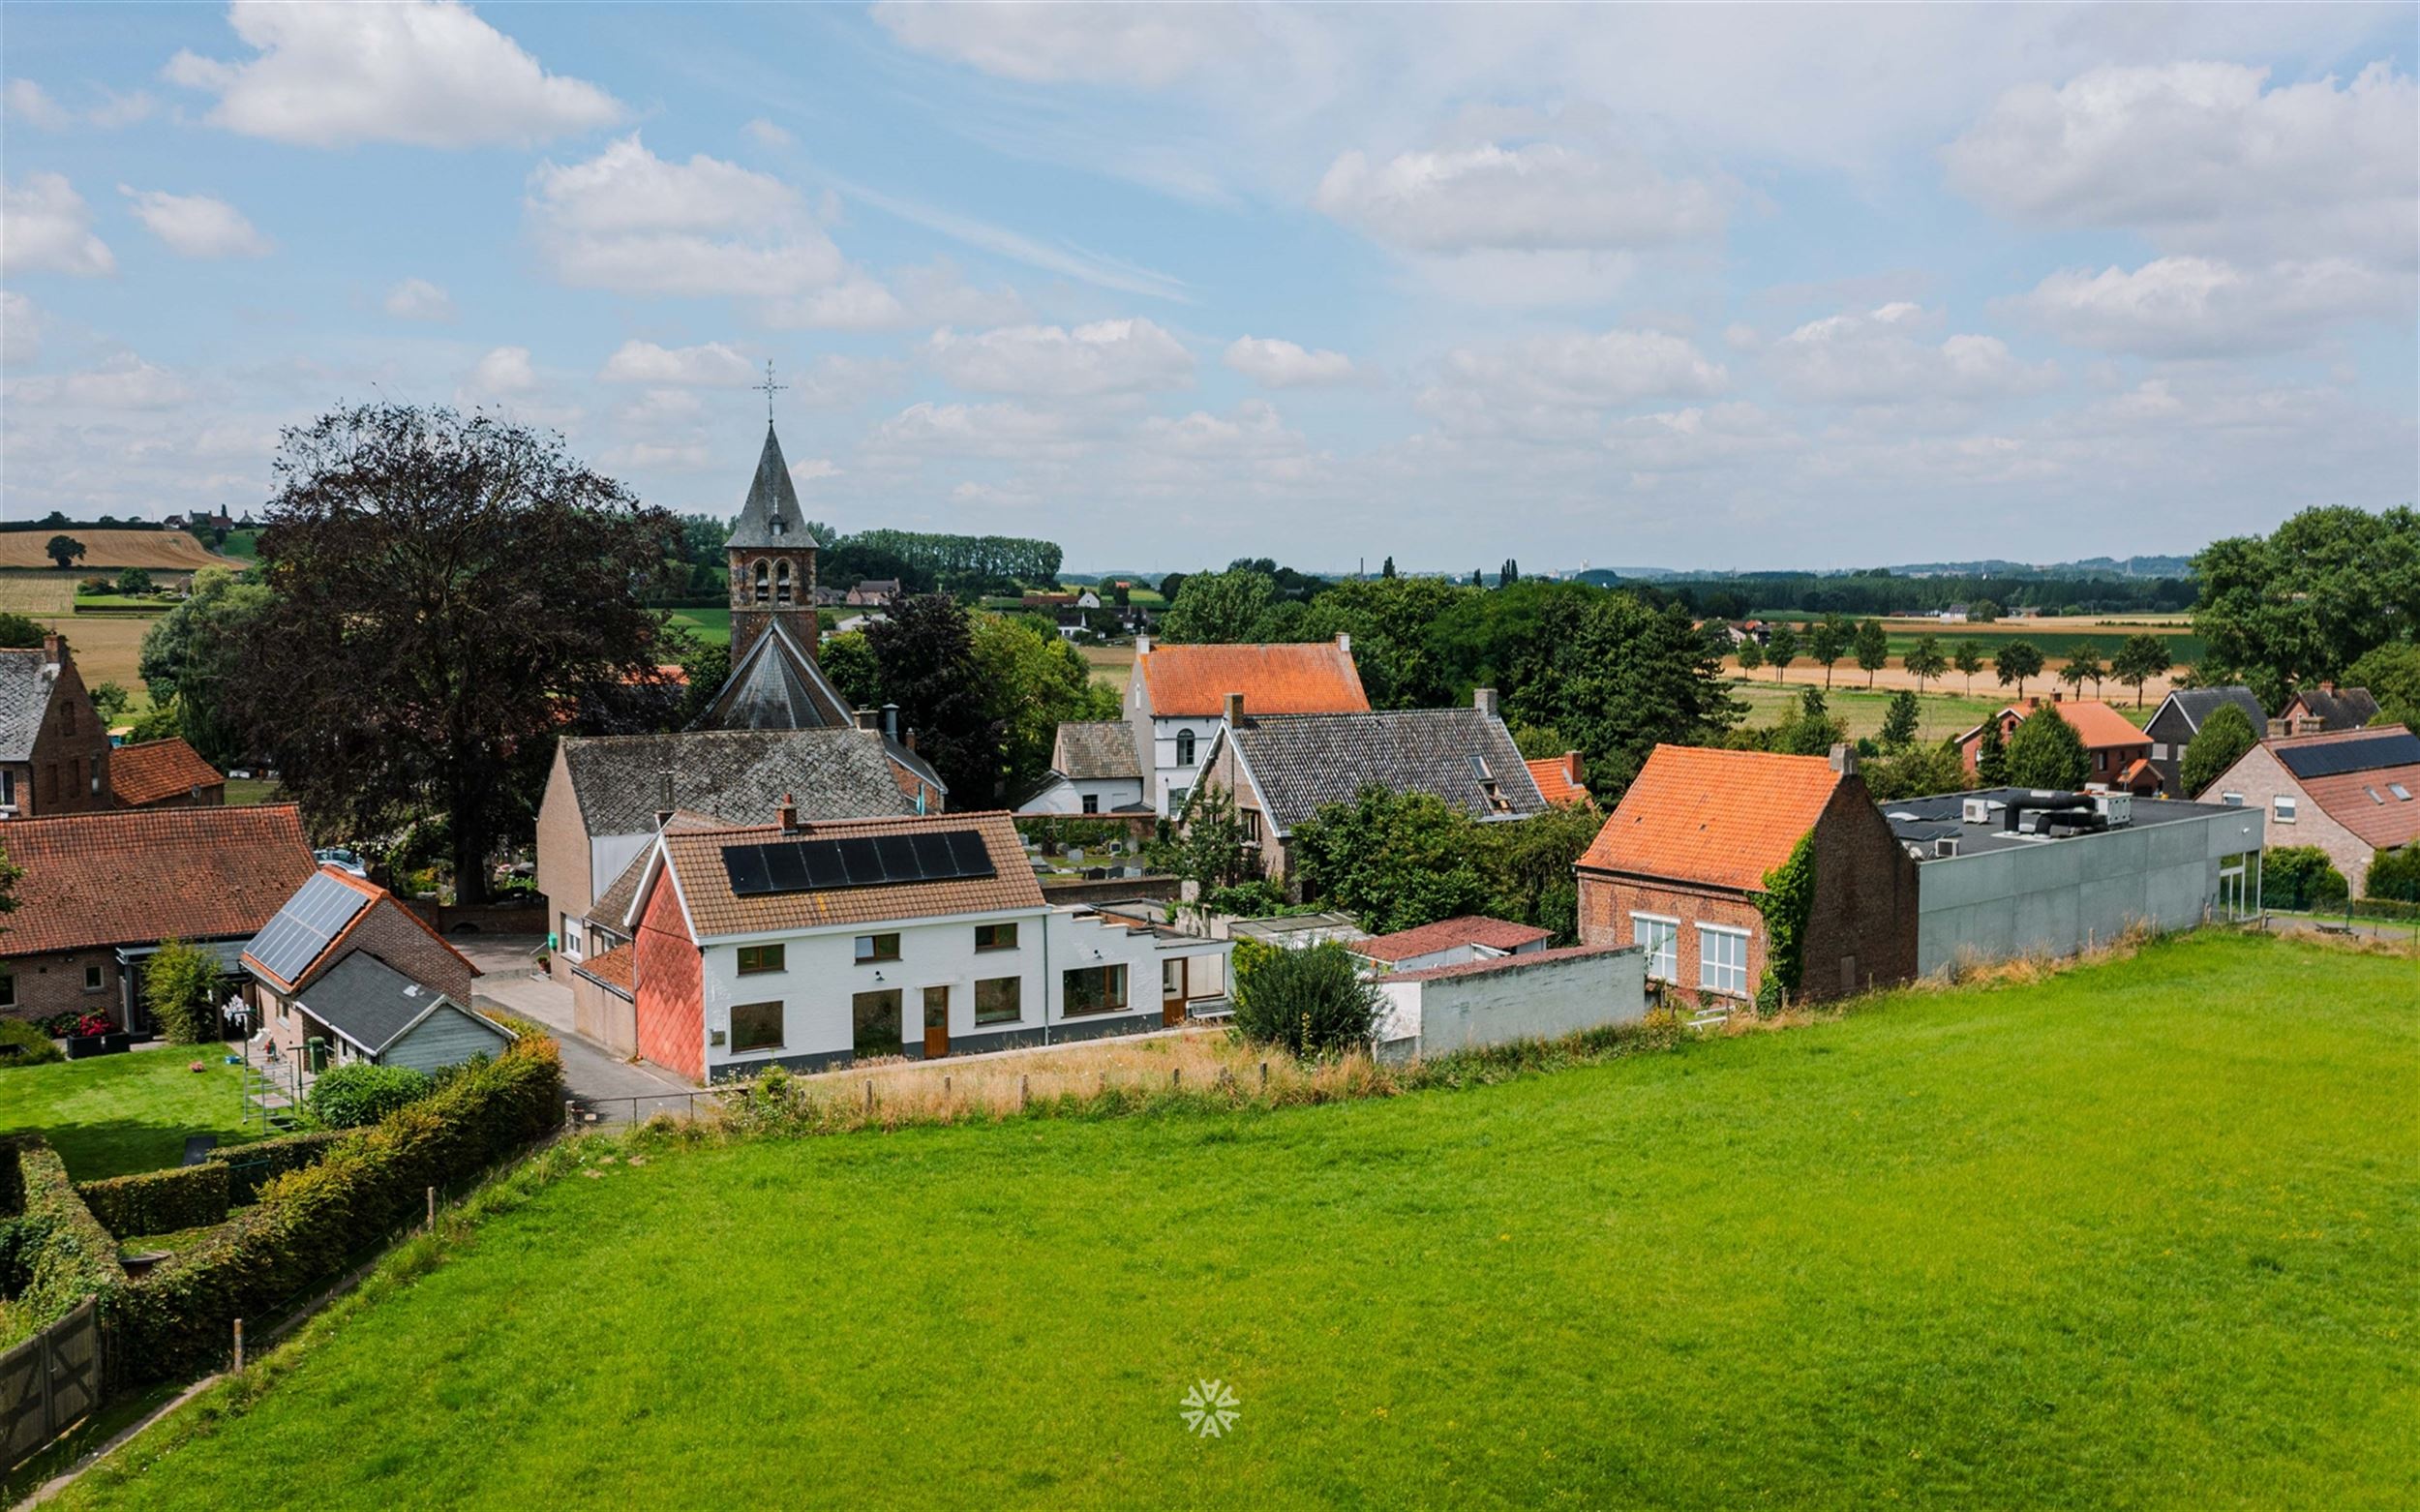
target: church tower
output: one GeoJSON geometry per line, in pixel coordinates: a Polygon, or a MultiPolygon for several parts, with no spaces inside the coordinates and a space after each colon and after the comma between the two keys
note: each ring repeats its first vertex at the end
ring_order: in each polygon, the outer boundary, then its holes
{"type": "Polygon", "coordinates": [[[731,663],[737,669],[756,641],[773,624],[780,623],[810,659],[817,654],[819,624],[814,604],[818,544],[806,529],[786,462],[769,415],[767,436],[741,514],[726,545],[730,578],[731,663]]]}

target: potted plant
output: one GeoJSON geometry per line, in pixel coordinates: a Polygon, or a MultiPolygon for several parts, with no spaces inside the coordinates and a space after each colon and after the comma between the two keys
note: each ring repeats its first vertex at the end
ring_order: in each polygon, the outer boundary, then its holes
{"type": "Polygon", "coordinates": [[[88,1013],[79,1016],[65,1038],[68,1058],[76,1059],[126,1050],[132,1038],[119,1033],[113,1020],[99,1013],[88,1013]]]}

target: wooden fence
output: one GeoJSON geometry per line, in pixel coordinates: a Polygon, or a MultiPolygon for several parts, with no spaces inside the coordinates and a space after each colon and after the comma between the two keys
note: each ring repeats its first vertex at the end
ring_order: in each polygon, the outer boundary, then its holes
{"type": "Polygon", "coordinates": [[[96,1302],[88,1298],[63,1318],[0,1356],[0,1468],[13,1467],[102,1405],[102,1350],[96,1302]]]}

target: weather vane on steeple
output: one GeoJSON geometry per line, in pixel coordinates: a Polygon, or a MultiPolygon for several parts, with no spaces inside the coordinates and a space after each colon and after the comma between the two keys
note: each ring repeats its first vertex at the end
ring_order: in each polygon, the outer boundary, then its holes
{"type": "Polygon", "coordinates": [[[773,422],[772,396],[774,392],[786,390],[787,386],[773,381],[773,361],[768,358],[766,381],[762,384],[753,386],[765,392],[767,396],[769,428],[773,422]]]}

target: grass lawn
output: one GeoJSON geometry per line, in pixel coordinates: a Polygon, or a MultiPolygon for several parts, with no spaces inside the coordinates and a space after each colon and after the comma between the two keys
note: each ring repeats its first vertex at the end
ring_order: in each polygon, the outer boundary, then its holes
{"type": "Polygon", "coordinates": [[[669,621],[686,630],[700,641],[709,644],[729,644],[731,629],[731,611],[726,607],[681,608],[670,612],[669,621]]]}
{"type": "Polygon", "coordinates": [[[226,783],[225,803],[230,806],[253,805],[280,801],[280,782],[265,778],[228,779],[226,783]]]}
{"type": "Polygon", "coordinates": [[[0,1133],[35,1129],[58,1151],[71,1176],[86,1180],[180,1164],[188,1134],[215,1132],[224,1145],[244,1138],[240,1071],[223,1063],[224,1047],[205,1045],[142,1051],[0,1071],[0,1133]],[[187,1069],[197,1058],[208,1067],[198,1074],[187,1069]]]}
{"type": "Polygon", "coordinates": [[[1839,1021],[1467,1090],[1275,1112],[1009,1123],[654,1152],[553,1183],[314,1333],[253,1403],[185,1413],[64,1504],[181,1508],[266,1505],[307,1485],[315,1506],[608,1504],[1422,1504],[2413,1506],[2420,1498],[2414,1279],[2420,1272],[2420,1005],[2411,963],[2264,938],[2207,935],[2030,985],[1891,996],[1839,1021]],[[1241,1415],[1223,1438],[1187,1433],[1179,1399],[1202,1377],[1227,1383],[1241,1415]]]}

